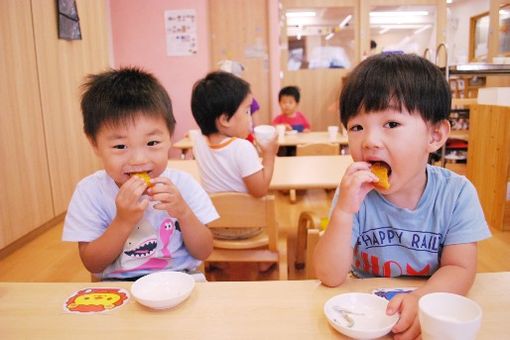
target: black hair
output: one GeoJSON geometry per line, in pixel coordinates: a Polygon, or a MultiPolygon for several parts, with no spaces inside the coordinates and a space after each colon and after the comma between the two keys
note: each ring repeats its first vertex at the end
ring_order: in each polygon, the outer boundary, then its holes
{"type": "Polygon", "coordinates": [[[164,118],[170,135],[173,134],[176,122],[173,113],[171,100],[166,90],[153,75],[136,67],[128,67],[117,69],[112,69],[103,73],[88,75],[81,87],[82,91],[81,106],[85,134],[94,141],[100,128],[105,125],[116,126],[120,124],[124,124],[140,115],[164,118]]]}
{"type": "Polygon", "coordinates": [[[377,44],[374,40],[370,40],[370,49],[372,50],[376,48],[377,48],[377,44]]]}
{"type": "Polygon", "coordinates": [[[451,106],[451,95],[448,83],[439,68],[426,59],[412,54],[382,53],[370,57],[359,64],[348,76],[340,95],[340,120],[346,128],[348,120],[363,111],[368,113],[374,111],[382,111],[394,105],[401,110],[403,106],[410,113],[417,111],[426,122],[437,123],[448,118],[451,106]]]}
{"type": "Polygon", "coordinates": [[[233,74],[222,71],[215,71],[206,75],[206,77],[197,81],[193,87],[191,101],[191,108],[193,116],[202,133],[207,136],[218,131],[216,124],[216,119],[225,114],[229,120],[238,109],[241,104],[251,92],[249,83],[233,74]]]}
{"type": "Polygon", "coordinates": [[[279,91],[278,100],[280,101],[283,95],[284,96],[293,96],[297,104],[300,100],[300,91],[298,87],[296,86],[286,86],[279,91]]]}

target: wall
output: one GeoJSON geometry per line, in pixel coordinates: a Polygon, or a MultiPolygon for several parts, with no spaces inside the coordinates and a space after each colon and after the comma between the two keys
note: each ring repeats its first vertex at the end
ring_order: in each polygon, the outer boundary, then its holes
{"type": "MultiPolygon", "coordinates": [[[[152,73],[160,80],[169,93],[173,103],[174,114],[177,121],[176,131],[173,138],[174,142],[182,138],[187,131],[197,127],[191,115],[190,102],[192,86],[196,80],[204,76],[209,70],[210,61],[207,8],[207,0],[152,0],[148,1],[130,0],[110,0],[110,5],[114,62],[115,67],[134,65],[140,66],[152,73]],[[170,57],[166,55],[166,42],[164,16],[164,10],[195,9],[197,18],[198,53],[192,56],[178,57],[170,57]]],[[[178,152],[174,149],[171,156],[177,156],[178,152]]]]}
{"type": "Polygon", "coordinates": [[[464,0],[466,1],[454,2],[448,9],[448,37],[447,41],[449,53],[449,60],[450,64],[465,63],[464,59],[468,58],[469,41],[470,31],[470,17],[485,12],[489,12],[489,1],[483,0],[464,0]]]}

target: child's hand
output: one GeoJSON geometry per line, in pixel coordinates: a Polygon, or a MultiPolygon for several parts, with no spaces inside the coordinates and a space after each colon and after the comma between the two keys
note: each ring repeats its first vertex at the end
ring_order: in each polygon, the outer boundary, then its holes
{"type": "Polygon", "coordinates": [[[160,201],[152,207],[159,210],[164,210],[168,212],[168,214],[178,219],[182,219],[187,214],[191,211],[188,205],[182,197],[178,189],[168,178],[160,177],[151,179],[151,181],[154,185],[148,189],[148,193],[151,197],[151,201],[160,201]]]}
{"type": "Polygon", "coordinates": [[[134,226],[143,216],[144,211],[148,205],[148,199],[141,199],[143,192],[146,190],[147,186],[143,179],[142,179],[137,176],[133,176],[121,186],[115,200],[117,213],[117,218],[122,221],[134,226]]]}
{"type": "Polygon", "coordinates": [[[340,183],[340,195],[336,207],[341,210],[347,213],[356,213],[358,210],[367,193],[374,188],[372,183],[378,181],[378,178],[370,170],[370,163],[366,162],[353,162],[347,169],[340,183]]]}
{"type": "Polygon", "coordinates": [[[290,124],[285,124],[286,131],[290,131],[294,129],[293,128],[290,124]]]}
{"type": "Polygon", "coordinates": [[[263,157],[266,155],[273,157],[275,156],[278,151],[279,146],[278,141],[278,136],[276,133],[271,140],[266,142],[267,143],[256,143],[259,148],[263,157]]]}
{"type": "Polygon", "coordinates": [[[392,331],[396,340],[413,339],[417,338],[421,333],[418,315],[418,303],[419,297],[413,293],[402,293],[404,294],[399,294],[393,297],[388,304],[386,312],[389,316],[399,312],[400,316],[399,320],[393,328],[392,331]]]}

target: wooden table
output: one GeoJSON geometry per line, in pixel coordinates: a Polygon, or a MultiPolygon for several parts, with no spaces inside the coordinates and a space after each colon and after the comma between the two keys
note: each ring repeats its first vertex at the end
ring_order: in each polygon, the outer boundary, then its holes
{"type": "MultiPolygon", "coordinates": [[[[307,156],[285,157],[276,157],[274,171],[272,180],[270,184],[270,189],[277,190],[304,189],[335,189],[338,185],[346,169],[352,162],[352,157],[344,155],[336,156],[307,156]]],[[[200,182],[200,177],[198,167],[196,160],[171,160],[167,163],[169,167],[190,173],[200,182]]]]}
{"type": "MultiPolygon", "coordinates": [[[[329,325],[323,313],[323,305],[330,297],[347,292],[371,292],[374,288],[419,286],[423,281],[384,278],[380,279],[349,279],[342,287],[328,288],[313,280],[299,281],[217,282],[197,283],[194,290],[188,299],[173,309],[154,311],[141,306],[132,297],[124,306],[102,314],[84,315],[64,313],[63,306],[69,296],[81,289],[89,287],[113,287],[129,289],[132,284],[127,282],[75,283],[0,283],[0,337],[5,340],[18,339],[172,339],[320,339],[345,338],[329,325]]],[[[475,283],[468,296],[478,302],[483,310],[483,320],[478,339],[509,339],[508,321],[510,317],[510,272],[478,274],[475,283]]]]}
{"type": "MultiPolygon", "coordinates": [[[[338,133],[335,140],[329,140],[328,132],[318,131],[320,132],[308,132],[302,133],[286,134],[284,138],[277,143],[281,146],[295,146],[299,144],[318,143],[336,143],[342,145],[348,145],[347,136],[338,133]]],[[[193,147],[193,143],[189,137],[185,137],[172,145],[175,148],[180,149],[183,156],[187,151],[193,147]]]]}

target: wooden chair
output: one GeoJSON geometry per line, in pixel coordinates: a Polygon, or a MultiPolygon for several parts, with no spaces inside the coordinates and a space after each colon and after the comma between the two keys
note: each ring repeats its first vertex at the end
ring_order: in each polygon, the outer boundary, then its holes
{"type": "Polygon", "coordinates": [[[298,222],[298,227],[296,251],[295,268],[297,269],[301,269],[305,268],[306,278],[309,279],[315,278],[312,258],[314,249],[319,239],[321,234],[319,217],[312,212],[305,211],[300,214],[298,222]]]}
{"type": "MultiPolygon", "coordinates": [[[[332,143],[310,143],[308,144],[298,144],[296,147],[296,156],[304,156],[325,155],[340,155],[340,145],[332,143]]],[[[290,197],[290,201],[293,203],[296,202],[296,190],[291,188],[289,193],[290,197]]]]}
{"type": "Polygon", "coordinates": [[[251,238],[240,240],[220,240],[214,239],[214,248],[212,253],[205,262],[272,262],[278,264],[279,280],[286,280],[288,276],[286,259],[286,238],[279,242],[277,223],[275,217],[275,199],[271,194],[261,198],[257,198],[245,193],[226,192],[209,195],[220,216],[219,219],[208,224],[209,228],[222,228],[226,227],[243,228],[262,227],[263,232],[251,238]]]}

